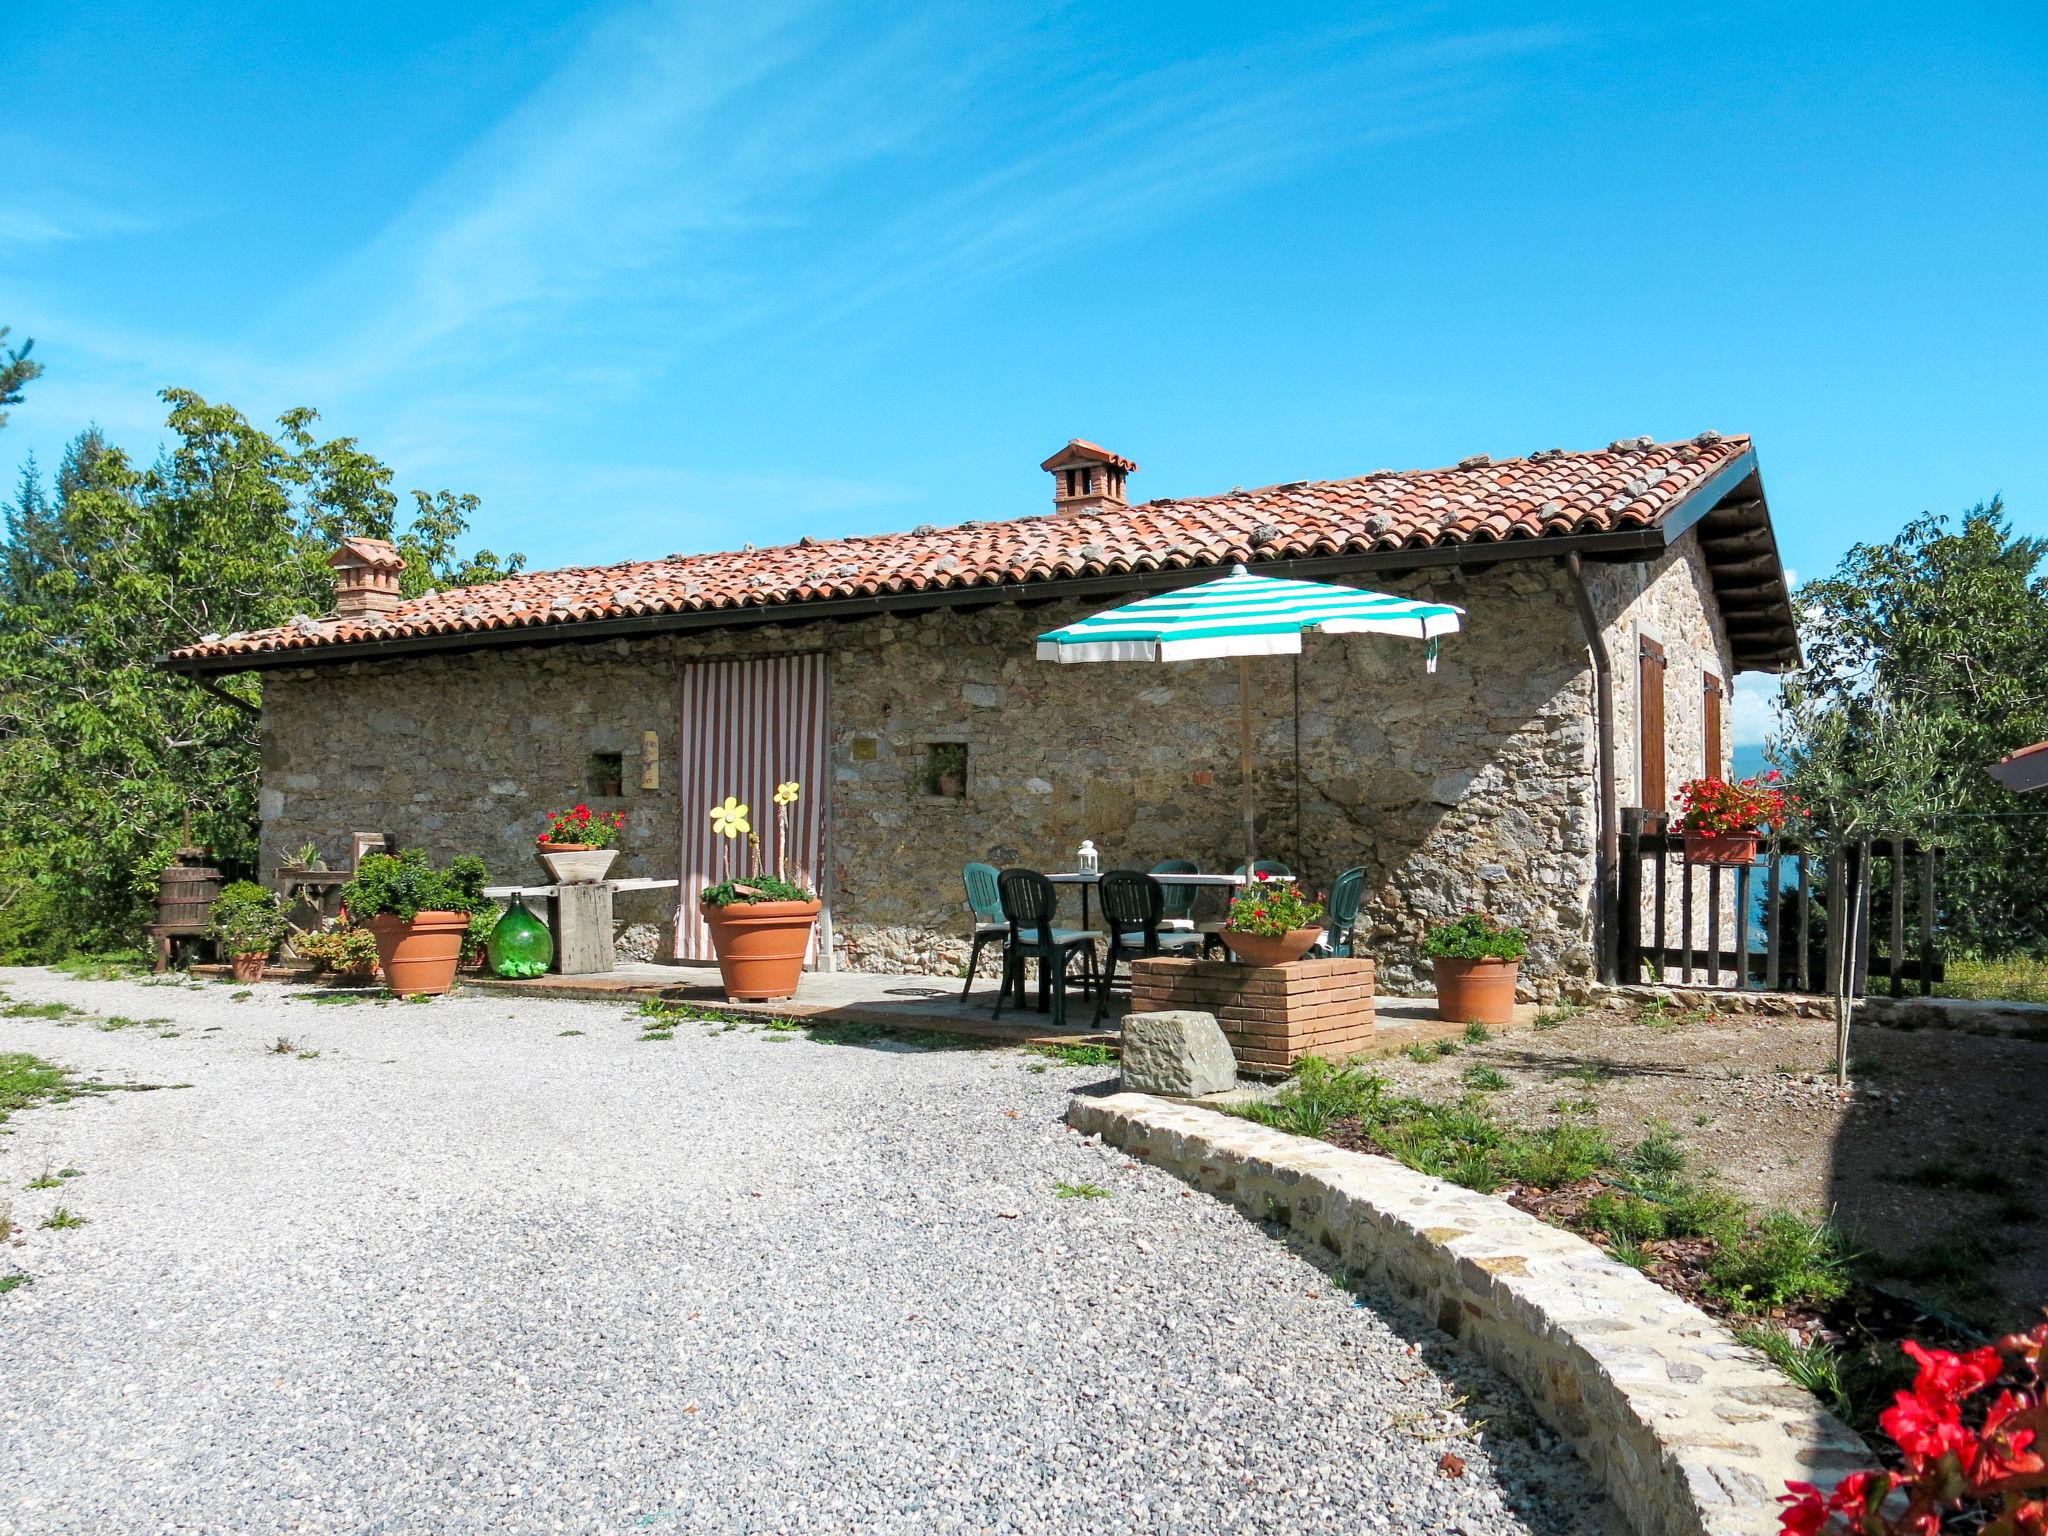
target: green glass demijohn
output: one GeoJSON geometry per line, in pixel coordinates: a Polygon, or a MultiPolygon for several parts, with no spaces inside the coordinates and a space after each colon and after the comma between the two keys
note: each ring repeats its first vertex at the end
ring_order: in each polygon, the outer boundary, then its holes
{"type": "Polygon", "coordinates": [[[499,977],[517,979],[536,977],[546,973],[553,959],[553,941],[549,929],[525,907],[521,898],[515,893],[487,942],[487,958],[492,973],[499,977]]]}

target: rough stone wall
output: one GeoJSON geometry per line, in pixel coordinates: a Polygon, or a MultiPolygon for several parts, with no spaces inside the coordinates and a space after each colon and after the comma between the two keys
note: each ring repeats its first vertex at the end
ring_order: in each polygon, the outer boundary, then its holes
{"type": "MultiPolygon", "coordinates": [[[[1083,837],[1095,840],[1107,868],[1184,857],[1223,870],[1241,861],[1236,663],[1059,665],[1035,660],[1033,636],[1113,601],[949,609],[863,620],[496,650],[270,674],[265,687],[262,817],[264,867],[307,838],[342,858],[352,829],[385,831],[442,855],[478,851],[501,881],[541,879],[531,843],[546,809],[587,798],[583,766],[593,750],[625,755],[624,794],[592,805],[629,814],[621,875],[674,876],[678,835],[674,752],[678,669],[686,660],[825,648],[831,659],[833,910],[839,961],[856,969],[957,973],[967,953],[960,867],[969,860],[1069,869],[1083,837]],[[967,746],[966,794],[953,799],[928,792],[933,743],[967,746]],[[637,788],[641,732],[660,732],[664,770],[658,791],[637,788]]],[[[1547,998],[1590,977],[1593,822],[1591,677],[1569,592],[1553,563],[1525,561],[1469,576],[1447,571],[1377,585],[1466,606],[1466,633],[1445,640],[1438,672],[1427,674],[1420,644],[1383,637],[1311,637],[1299,662],[1299,820],[1297,825],[1295,663],[1285,657],[1252,661],[1261,855],[1282,858],[1320,889],[1353,862],[1369,870],[1360,933],[1388,992],[1427,988],[1415,949],[1426,924],[1479,905],[1530,928],[1529,995],[1547,998]]],[[[622,896],[620,919],[666,921],[672,895],[622,896]]]]}
{"type": "MultiPolygon", "coordinates": [[[[1587,567],[1589,585],[1615,667],[1619,803],[1624,807],[1639,806],[1641,733],[1637,659],[1639,638],[1645,636],[1664,645],[1666,657],[1665,702],[1666,784],[1671,795],[1685,781],[1709,771],[1705,759],[1704,675],[1711,670],[1723,683],[1723,758],[1711,771],[1725,775],[1730,763],[1727,712],[1732,693],[1733,663],[1696,535],[1690,532],[1654,563],[1587,567]]],[[[1672,811],[1669,805],[1644,809],[1672,811]]]]}
{"type": "MultiPolygon", "coordinates": [[[[1641,806],[1642,741],[1638,641],[1643,635],[1662,644],[1665,651],[1665,778],[1670,798],[1686,780],[1710,774],[1725,777],[1731,770],[1730,706],[1733,693],[1733,660],[1695,532],[1688,533],[1655,563],[1587,568],[1596,611],[1602,621],[1615,671],[1618,801],[1621,807],[1676,814],[1675,805],[1641,806]],[[1719,762],[1707,763],[1704,677],[1710,671],[1722,682],[1722,742],[1719,762]]],[[[1711,932],[1725,952],[1735,948],[1735,904],[1732,872],[1720,879],[1719,924],[1709,924],[1709,886],[1704,871],[1688,873],[1681,859],[1670,860],[1665,878],[1666,944],[1673,949],[1683,945],[1682,900],[1684,882],[1693,881],[1693,942],[1703,954],[1711,932]]],[[[1643,932],[1648,945],[1655,928],[1654,880],[1644,878],[1643,932]]]]}

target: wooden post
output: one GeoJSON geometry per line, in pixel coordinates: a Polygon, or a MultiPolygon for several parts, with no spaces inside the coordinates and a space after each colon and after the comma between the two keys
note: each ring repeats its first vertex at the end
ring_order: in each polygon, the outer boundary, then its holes
{"type": "Polygon", "coordinates": [[[1240,656],[1238,660],[1240,691],[1240,738],[1245,859],[1248,877],[1251,872],[1250,867],[1256,859],[1256,819],[1253,774],[1252,685],[1250,658],[1240,656]]]}
{"type": "Polygon", "coordinates": [[[1841,907],[1845,928],[1835,997],[1836,1011],[1836,1075],[1838,1088],[1847,1088],[1850,1039],[1854,1000],[1863,971],[1859,963],[1859,948],[1867,942],[1869,845],[1865,842],[1853,856],[1847,848],[1842,861],[1848,889],[1844,893],[1841,907]]]}
{"type": "Polygon", "coordinates": [[[613,969],[613,889],[609,882],[558,885],[551,899],[556,972],[565,975],[582,975],[608,972],[613,969]]]}
{"type": "Polygon", "coordinates": [[[1922,996],[1932,996],[1935,960],[1936,864],[1937,850],[1923,846],[1921,852],[1920,909],[1920,962],[1919,985],[1922,996]]]}

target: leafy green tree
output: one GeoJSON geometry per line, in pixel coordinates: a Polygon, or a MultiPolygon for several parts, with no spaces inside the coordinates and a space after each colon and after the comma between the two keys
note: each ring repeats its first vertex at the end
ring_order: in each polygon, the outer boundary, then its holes
{"type": "Polygon", "coordinates": [[[1946,517],[1922,515],[1886,545],[1854,545],[1831,576],[1804,584],[1797,593],[1806,666],[1785,682],[1772,753],[1825,833],[1843,838],[1899,831],[1944,850],[1943,907],[1951,943],[1983,954],[2039,953],[2048,947],[2048,803],[2013,795],[1988,776],[1985,768],[2005,753],[2048,737],[2048,581],[2040,572],[2048,541],[2014,535],[2000,500],[1973,507],[1954,528],[1946,517]]]}
{"type": "MultiPolygon", "coordinates": [[[[228,859],[252,854],[259,757],[253,715],[154,666],[163,652],[215,635],[331,612],[334,584],[325,559],[342,536],[392,537],[406,553],[418,591],[516,572],[524,558],[456,553],[476,498],[417,492],[414,521],[397,529],[390,471],[350,439],[318,440],[311,410],[287,412],[274,435],[186,390],[165,391],[172,442],[146,469],[90,431],[75,440],[49,493],[31,467],[8,513],[0,567],[0,955],[33,955],[129,940],[146,914],[156,876],[185,831],[228,859]]],[[[221,690],[253,704],[261,697],[255,677],[227,681],[221,690]]]]}
{"type": "MultiPolygon", "coordinates": [[[[43,365],[29,357],[35,343],[29,337],[17,348],[0,349],[0,427],[5,427],[8,418],[4,407],[21,403],[23,387],[44,373],[43,365]]],[[[10,333],[10,327],[0,326],[0,344],[10,333]]]]}

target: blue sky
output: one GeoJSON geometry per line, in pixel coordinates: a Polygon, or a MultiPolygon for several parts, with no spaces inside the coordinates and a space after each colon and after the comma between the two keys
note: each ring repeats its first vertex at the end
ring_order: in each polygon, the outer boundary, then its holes
{"type": "MultiPolygon", "coordinates": [[[[140,455],[161,437],[160,387],[183,384],[263,419],[301,403],[396,466],[400,485],[479,492],[481,542],[557,565],[1037,511],[1048,497],[1036,461],[1075,434],[1137,458],[1134,495],[1162,496],[1712,428],[1755,433],[1789,564],[1816,574],[1854,540],[2003,491],[2021,527],[2047,534],[2048,13],[2043,7],[1082,5],[552,4],[365,4],[9,7],[0,25],[10,101],[0,142],[0,313],[50,370],[0,434],[0,477],[94,421],[140,455]]],[[[1743,688],[1738,737],[1760,718],[1743,688]]]]}

